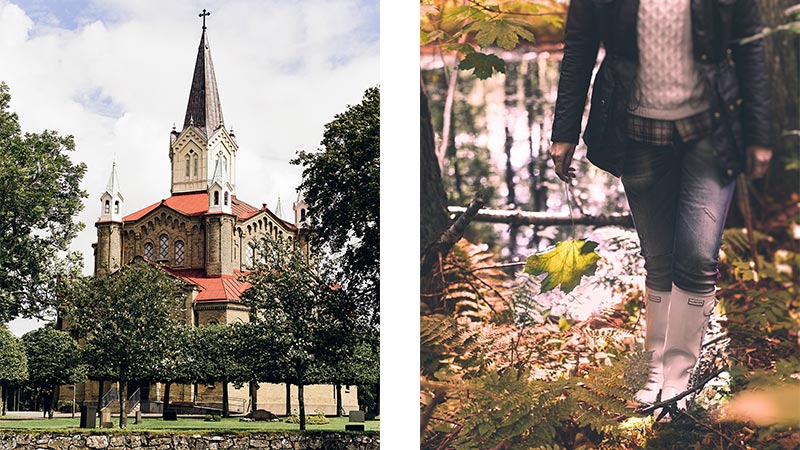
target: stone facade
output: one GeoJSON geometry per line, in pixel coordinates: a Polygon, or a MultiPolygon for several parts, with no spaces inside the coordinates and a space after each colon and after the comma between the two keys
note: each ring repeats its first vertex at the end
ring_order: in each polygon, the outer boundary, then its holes
{"type": "Polygon", "coordinates": [[[354,433],[321,432],[303,433],[290,433],[284,432],[236,434],[205,434],[131,433],[85,434],[77,432],[68,434],[56,433],[18,433],[5,431],[0,433],[0,450],[24,450],[47,449],[53,450],[96,449],[121,450],[128,449],[191,450],[241,450],[254,449],[269,450],[273,449],[300,450],[377,450],[381,447],[379,434],[374,432],[354,433]]]}

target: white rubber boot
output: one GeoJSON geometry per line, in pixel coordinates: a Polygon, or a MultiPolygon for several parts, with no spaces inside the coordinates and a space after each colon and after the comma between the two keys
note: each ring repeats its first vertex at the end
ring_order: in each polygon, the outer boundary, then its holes
{"type": "Polygon", "coordinates": [[[662,386],[664,378],[662,360],[670,301],[670,292],[657,291],[647,288],[645,294],[646,299],[645,320],[645,349],[650,353],[649,362],[649,372],[647,381],[643,388],[635,394],[636,400],[642,403],[654,403],[662,386]]]}
{"type": "MultiPolygon", "coordinates": [[[[682,290],[673,284],[663,356],[664,378],[661,400],[667,400],[685,391],[688,386],[690,372],[695,366],[698,360],[703,339],[708,321],[716,303],[714,293],[704,294],[695,294],[682,290]]],[[[686,410],[686,396],[677,402],[677,407],[682,410],[686,410]]]]}

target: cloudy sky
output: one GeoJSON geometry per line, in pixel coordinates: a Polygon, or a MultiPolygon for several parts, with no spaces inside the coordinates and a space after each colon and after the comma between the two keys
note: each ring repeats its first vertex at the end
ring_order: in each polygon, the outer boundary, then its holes
{"type": "MultiPolygon", "coordinates": [[[[0,0],[0,79],[11,87],[12,109],[18,113],[23,130],[36,133],[49,128],[75,137],[76,149],[71,158],[89,167],[81,187],[90,194],[78,219],[87,225],[71,247],[84,253],[86,273],[93,269],[91,244],[97,239],[94,223],[99,216],[100,202],[114,159],[119,173],[126,215],[169,196],[169,134],[173,125],[182,126],[201,29],[200,10],[209,9],[208,34],[226,126],[234,129],[239,143],[237,185],[237,196],[253,205],[268,204],[273,210],[280,195],[283,212],[289,216],[302,170],[288,163],[298,150],[318,149],[324,125],[349,105],[359,103],[365,89],[379,83],[379,0],[327,0],[297,1],[249,0],[179,0],[165,1],[89,0],[0,0]]],[[[11,324],[15,331],[24,325],[11,324]]]]}

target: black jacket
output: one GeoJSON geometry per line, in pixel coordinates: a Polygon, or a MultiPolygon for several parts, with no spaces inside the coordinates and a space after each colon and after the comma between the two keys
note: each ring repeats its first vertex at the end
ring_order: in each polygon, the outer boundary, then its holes
{"type": "MultiPolygon", "coordinates": [[[[606,55],[595,78],[589,117],[584,134],[588,150],[587,157],[592,163],[616,176],[620,176],[625,158],[627,140],[623,128],[633,84],[638,70],[637,19],[639,0],[571,0],[565,31],[565,42],[552,135],[552,141],[577,143],[589,84],[600,43],[604,45],[606,55]]],[[[738,39],[756,34],[762,29],[755,0],[690,0],[694,57],[709,94],[713,121],[713,140],[723,178],[731,179],[744,169],[744,148],[749,145],[770,146],[768,78],[762,39],[740,46],[738,39]]]]}

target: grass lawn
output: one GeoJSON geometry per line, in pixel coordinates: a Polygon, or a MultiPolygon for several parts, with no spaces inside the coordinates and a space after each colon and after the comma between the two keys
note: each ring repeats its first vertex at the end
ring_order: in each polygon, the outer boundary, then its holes
{"type": "MultiPolygon", "coordinates": [[[[291,424],[283,422],[240,422],[238,418],[226,418],[219,422],[206,422],[202,416],[188,418],[181,417],[176,421],[164,421],[159,418],[144,418],[141,424],[134,424],[133,417],[129,417],[127,430],[133,431],[166,430],[188,430],[229,431],[241,432],[246,431],[286,431],[299,430],[299,424],[291,424]]],[[[62,430],[79,429],[79,417],[74,418],[34,419],[0,419],[0,429],[49,430],[58,429],[62,430]]],[[[348,417],[329,417],[330,423],[323,425],[307,425],[307,430],[343,431],[348,421],[348,417]]],[[[365,422],[365,431],[379,431],[379,420],[365,422]]],[[[116,429],[119,420],[116,416],[112,421],[116,429]]],[[[95,429],[99,431],[103,429],[95,429]]]]}

